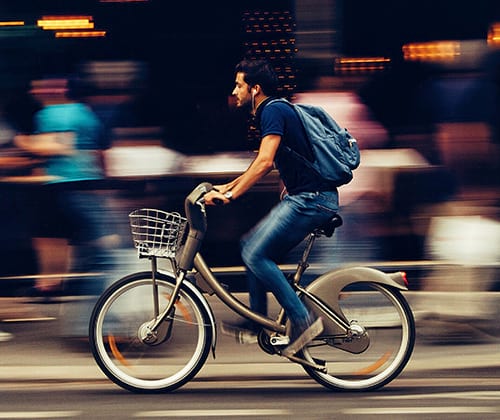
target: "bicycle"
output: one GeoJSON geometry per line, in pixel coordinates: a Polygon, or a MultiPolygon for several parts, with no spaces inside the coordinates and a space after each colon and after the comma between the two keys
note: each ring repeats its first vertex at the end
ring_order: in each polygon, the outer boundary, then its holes
{"type": "MultiPolygon", "coordinates": [[[[92,312],[89,329],[89,339],[93,355],[99,367],[110,380],[128,390],[136,392],[159,392],[171,391],[189,382],[204,365],[210,352],[215,356],[217,333],[215,317],[203,293],[213,293],[227,306],[238,314],[259,324],[262,328],[258,336],[258,345],[267,353],[284,357],[281,352],[289,342],[290,325],[282,308],[275,319],[253,312],[219,282],[199,252],[207,227],[207,219],[203,197],[213,186],[202,182],[185,199],[185,216],[153,209],[139,209],[130,214],[132,236],[140,257],[150,258],[152,270],[128,275],[110,286],[99,298],[92,312]],[[158,269],[157,258],[168,258],[173,272],[158,269]]],[[[328,224],[313,231],[306,239],[305,250],[290,282],[310,311],[323,319],[324,330],[315,340],[293,356],[286,356],[290,361],[300,364],[308,375],[325,387],[343,391],[365,391],[380,388],[398,376],[410,359],[415,341],[415,323],[411,309],[401,292],[407,290],[406,274],[402,272],[387,274],[371,268],[357,267],[334,270],[321,275],[305,287],[299,283],[308,265],[307,261],[316,238],[324,235],[330,237],[343,220],[337,215],[328,224]]]]}

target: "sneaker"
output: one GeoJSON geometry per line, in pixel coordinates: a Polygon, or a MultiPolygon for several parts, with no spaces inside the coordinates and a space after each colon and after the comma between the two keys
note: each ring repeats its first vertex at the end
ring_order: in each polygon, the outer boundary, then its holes
{"type": "Polygon", "coordinates": [[[3,342],[11,340],[13,337],[14,336],[10,333],[2,331],[0,331],[0,342],[3,342]]]}
{"type": "Polygon", "coordinates": [[[293,340],[281,353],[285,356],[292,356],[302,349],[323,331],[323,323],[321,318],[317,318],[316,320],[302,330],[299,331],[293,340]]]}
{"type": "Polygon", "coordinates": [[[246,320],[237,324],[233,324],[221,323],[221,330],[222,334],[234,337],[239,344],[254,344],[258,342],[258,335],[261,329],[258,325],[251,321],[246,320]]]}

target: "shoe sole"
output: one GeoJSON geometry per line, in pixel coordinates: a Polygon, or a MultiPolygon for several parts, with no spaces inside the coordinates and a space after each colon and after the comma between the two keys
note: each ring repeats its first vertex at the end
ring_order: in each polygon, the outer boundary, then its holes
{"type": "Polygon", "coordinates": [[[321,318],[319,318],[310,325],[297,339],[283,350],[282,353],[285,356],[292,356],[302,349],[315,338],[323,331],[323,323],[321,318]]]}

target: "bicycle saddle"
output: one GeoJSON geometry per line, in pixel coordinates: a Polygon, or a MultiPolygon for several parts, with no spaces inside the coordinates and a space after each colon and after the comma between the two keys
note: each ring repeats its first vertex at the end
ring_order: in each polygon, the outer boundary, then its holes
{"type": "Polygon", "coordinates": [[[331,237],[333,234],[336,228],[341,226],[343,224],[343,220],[339,214],[335,214],[329,221],[323,225],[315,229],[314,232],[319,235],[323,235],[327,237],[331,237]]]}

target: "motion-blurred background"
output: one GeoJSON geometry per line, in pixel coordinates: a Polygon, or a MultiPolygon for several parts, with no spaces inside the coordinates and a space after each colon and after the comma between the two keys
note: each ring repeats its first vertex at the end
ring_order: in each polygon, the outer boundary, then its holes
{"type": "MultiPolygon", "coordinates": [[[[51,218],[46,198],[48,189],[93,191],[106,202],[106,219],[111,232],[107,245],[113,255],[111,274],[115,278],[136,264],[128,227],[127,213],[139,206],[181,211],[184,195],[200,181],[223,182],[244,170],[253,158],[259,139],[247,115],[233,107],[230,95],[234,81],[234,66],[242,57],[270,59],[280,76],[282,95],[294,100],[323,106],[358,139],[363,159],[352,183],[341,188],[341,211],[345,223],[334,240],[322,241],[315,253],[311,273],[345,264],[361,264],[408,271],[412,290],[421,291],[427,307],[442,316],[469,316],[490,319],[495,310],[471,297],[470,292],[499,291],[500,242],[499,205],[500,5],[497,0],[412,2],[349,0],[245,0],[234,2],[176,2],[156,0],[19,0],[0,4],[0,187],[2,226],[0,237],[0,295],[21,297],[84,294],[87,289],[70,285],[96,280],[92,272],[73,272],[71,259],[76,257],[67,238],[42,245],[33,232],[33,222],[51,218]],[[58,89],[53,80],[73,80],[78,99],[90,107],[104,126],[99,146],[102,157],[104,178],[54,184],[44,169],[44,160],[19,150],[14,142],[15,134],[33,134],[35,113],[43,107],[32,92],[37,87],[50,96],[58,89]]],[[[278,177],[274,173],[231,207],[211,210],[209,233],[204,251],[210,264],[224,269],[230,288],[244,289],[237,238],[279,199],[278,177]]],[[[283,264],[296,264],[295,253],[283,264]]]]}

